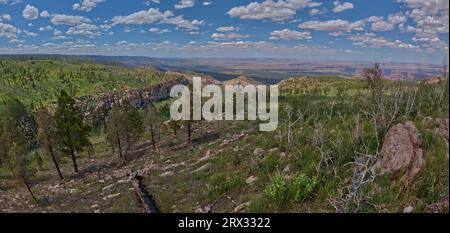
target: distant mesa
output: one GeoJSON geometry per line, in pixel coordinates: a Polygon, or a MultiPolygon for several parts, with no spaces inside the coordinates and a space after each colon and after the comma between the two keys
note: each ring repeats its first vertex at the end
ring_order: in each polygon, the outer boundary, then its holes
{"type": "Polygon", "coordinates": [[[239,85],[243,86],[252,85],[261,85],[261,83],[251,78],[244,76],[239,76],[239,77],[229,80],[223,82],[224,85],[239,85]]]}

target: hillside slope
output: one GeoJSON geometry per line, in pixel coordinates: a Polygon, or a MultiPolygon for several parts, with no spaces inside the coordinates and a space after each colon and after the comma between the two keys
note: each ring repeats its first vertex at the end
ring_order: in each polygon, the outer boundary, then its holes
{"type": "MultiPolygon", "coordinates": [[[[293,78],[281,84],[279,126],[275,132],[259,132],[257,122],[243,121],[195,122],[193,126],[192,145],[188,145],[186,127],[180,126],[175,133],[168,122],[161,124],[157,140],[157,149],[153,150],[149,132],[145,133],[130,151],[127,164],[122,164],[117,152],[113,152],[102,129],[97,131],[91,136],[94,154],[90,155],[86,152],[79,154],[81,173],[73,174],[69,158],[63,158],[61,162],[66,179],[60,182],[49,159],[43,155],[40,162],[36,162],[39,172],[32,180],[32,188],[38,197],[37,203],[32,200],[23,186],[16,186],[7,168],[0,169],[0,209],[4,212],[141,212],[129,179],[129,172],[136,171],[144,177],[144,181],[161,212],[400,212],[411,209],[415,212],[448,212],[448,101],[448,80],[433,84],[423,83],[382,81],[385,114],[395,113],[394,120],[382,128],[383,119],[390,115],[377,115],[371,97],[372,90],[366,81],[331,78],[293,78]],[[408,167],[403,167],[397,172],[386,171],[382,174],[375,171],[374,176],[365,176],[373,172],[367,166],[373,167],[385,154],[383,147],[389,148],[388,130],[413,124],[418,129],[413,133],[421,139],[411,144],[415,151],[421,150],[424,161],[407,185],[402,177],[408,167]],[[395,96],[401,90],[404,98],[400,100],[395,96]],[[410,105],[413,92],[418,101],[410,105]],[[400,107],[394,112],[396,104],[400,107]],[[361,163],[368,165],[360,168],[361,163]]],[[[157,105],[161,112],[167,112],[167,103],[157,105]]]]}

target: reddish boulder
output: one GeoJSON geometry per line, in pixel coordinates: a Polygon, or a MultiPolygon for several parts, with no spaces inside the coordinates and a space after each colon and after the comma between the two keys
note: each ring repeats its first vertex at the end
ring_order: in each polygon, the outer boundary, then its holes
{"type": "Polygon", "coordinates": [[[375,166],[376,169],[382,174],[397,174],[404,171],[404,175],[401,180],[407,184],[410,183],[415,176],[420,171],[424,164],[424,156],[421,144],[420,134],[413,122],[409,121],[404,124],[398,124],[392,127],[386,134],[380,156],[375,166]]]}

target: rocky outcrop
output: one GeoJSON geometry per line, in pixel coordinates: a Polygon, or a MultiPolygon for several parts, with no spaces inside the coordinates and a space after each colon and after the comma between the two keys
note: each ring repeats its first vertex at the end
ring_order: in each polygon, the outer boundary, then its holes
{"type": "Polygon", "coordinates": [[[374,168],[382,174],[403,174],[402,181],[406,184],[410,183],[424,165],[424,154],[421,145],[421,140],[420,135],[414,123],[409,121],[404,124],[398,124],[392,127],[386,134],[380,156],[374,168]]]}
{"type": "Polygon", "coordinates": [[[111,108],[115,104],[121,104],[126,101],[135,107],[140,108],[144,107],[153,102],[162,100],[166,99],[170,97],[170,92],[173,86],[178,85],[187,85],[188,81],[185,79],[177,79],[162,83],[161,83],[149,88],[133,90],[127,90],[122,93],[106,94],[101,97],[102,101],[102,108],[111,108]]]}
{"type": "Polygon", "coordinates": [[[164,82],[163,82],[151,87],[140,89],[127,90],[120,92],[116,91],[111,93],[107,93],[99,96],[82,98],[80,100],[83,112],[85,113],[85,118],[93,124],[91,125],[99,124],[100,122],[104,122],[107,117],[109,112],[114,105],[121,105],[125,103],[128,103],[137,108],[144,108],[152,103],[170,98],[170,92],[173,86],[178,85],[188,85],[189,80],[182,78],[177,78],[164,82]]]}

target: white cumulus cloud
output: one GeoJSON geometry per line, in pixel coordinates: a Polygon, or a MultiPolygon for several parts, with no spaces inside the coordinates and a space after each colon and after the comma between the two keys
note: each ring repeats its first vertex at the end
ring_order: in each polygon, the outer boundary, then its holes
{"type": "Polygon", "coordinates": [[[236,17],[242,19],[249,19],[262,20],[267,19],[275,21],[283,21],[291,18],[295,15],[297,10],[309,7],[315,7],[320,5],[320,3],[314,2],[311,0],[282,0],[276,1],[270,0],[266,0],[260,3],[258,2],[253,2],[245,6],[235,7],[228,11],[228,14],[232,17],[236,17]]]}
{"type": "Polygon", "coordinates": [[[55,14],[51,20],[52,23],[56,25],[69,25],[73,26],[74,25],[78,25],[84,23],[90,23],[91,21],[91,20],[83,16],[59,14],[55,14]]]}
{"type": "Polygon", "coordinates": [[[334,8],[332,10],[333,12],[338,13],[346,10],[353,9],[354,7],[354,5],[352,3],[348,2],[344,2],[342,3],[338,1],[336,1],[332,4],[334,4],[334,8]]]}
{"type": "Polygon", "coordinates": [[[22,15],[25,19],[30,20],[34,20],[38,18],[39,16],[39,12],[38,8],[37,8],[33,6],[28,4],[24,9],[22,13],[22,15]]]}
{"type": "Polygon", "coordinates": [[[105,0],[83,0],[82,2],[74,4],[72,8],[75,10],[84,11],[88,12],[95,8],[100,3],[105,2],[105,0]]]}
{"type": "Polygon", "coordinates": [[[269,39],[273,40],[277,40],[281,39],[286,40],[305,40],[312,39],[312,37],[310,33],[308,32],[302,32],[288,29],[285,29],[281,30],[276,30],[270,33],[270,35],[269,39]]]}
{"type": "Polygon", "coordinates": [[[182,0],[177,4],[174,5],[175,9],[182,9],[192,7],[195,5],[196,0],[182,0]]]}

